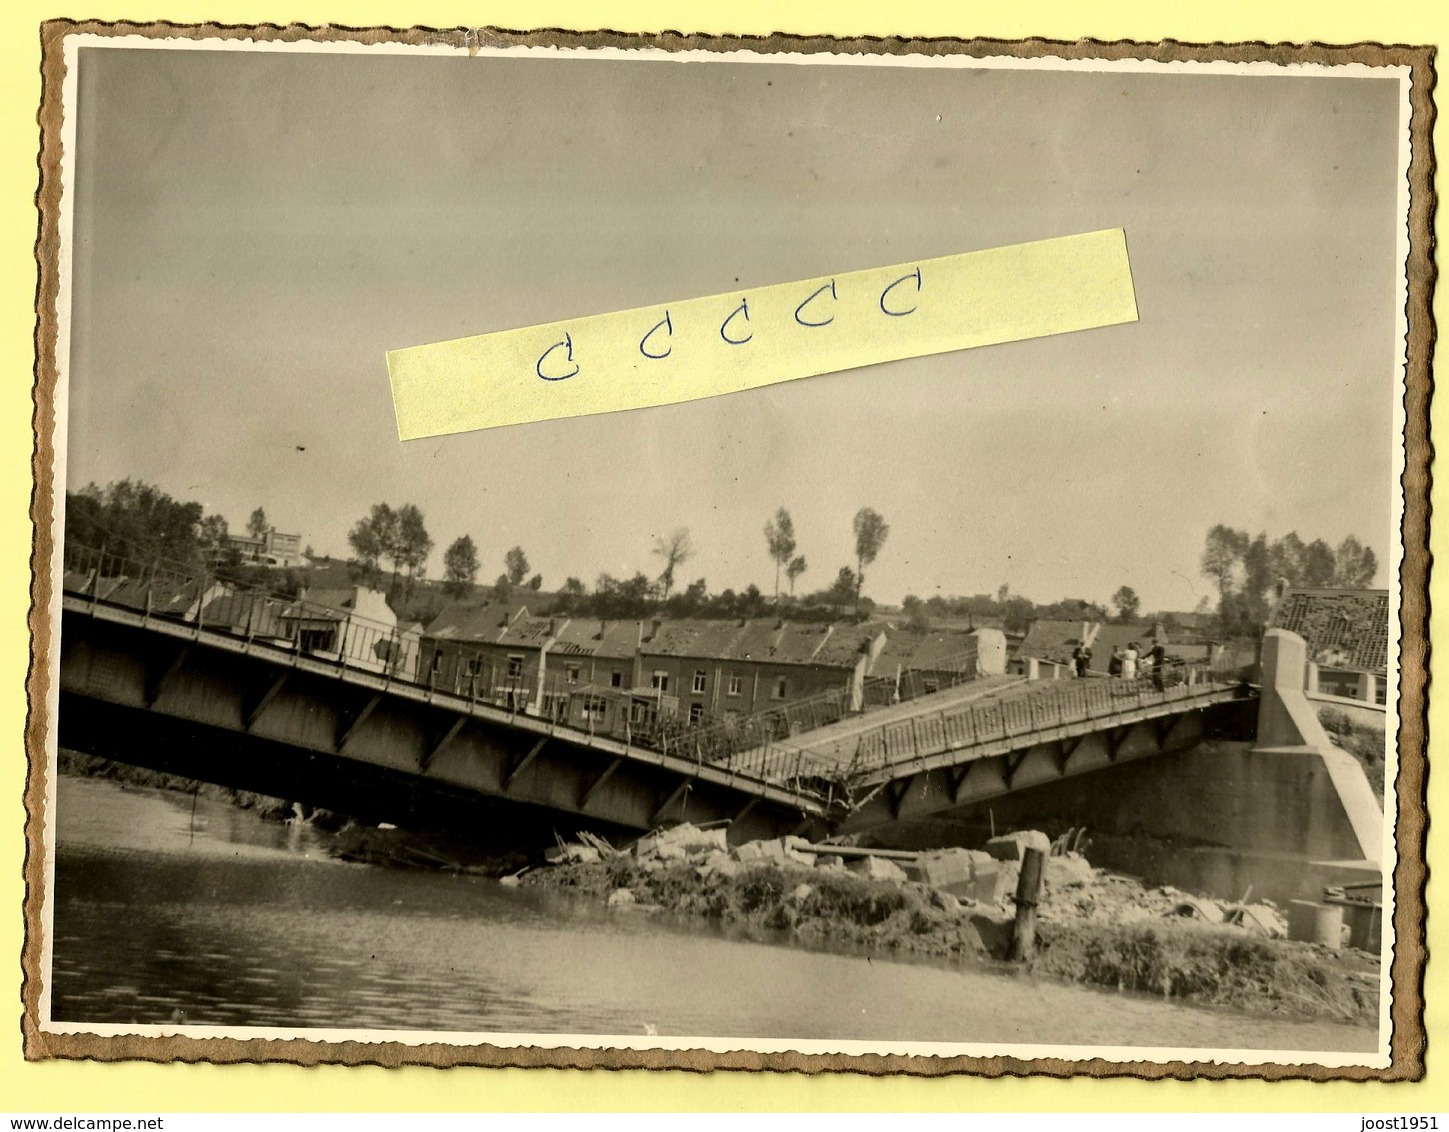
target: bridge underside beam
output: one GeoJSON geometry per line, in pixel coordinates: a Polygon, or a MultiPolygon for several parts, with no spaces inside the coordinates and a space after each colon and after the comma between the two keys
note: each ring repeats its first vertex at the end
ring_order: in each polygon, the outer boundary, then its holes
{"type": "Polygon", "coordinates": [[[143,631],[67,613],[63,624],[58,738],[62,746],[208,781],[399,824],[412,821],[420,798],[471,800],[490,812],[513,807],[563,831],[579,827],[645,830],[661,819],[705,822],[736,818],[732,840],[773,835],[817,822],[799,803],[744,781],[702,777],[692,765],[560,730],[541,734],[538,721],[499,719],[413,696],[340,687],[337,677],[295,668],[284,674],[255,657],[195,646],[179,665],[174,641],[150,639],[143,631]]]}
{"type": "Polygon", "coordinates": [[[1217,708],[1196,709],[1162,719],[1147,720],[1121,728],[1033,745],[1017,750],[903,775],[876,788],[838,827],[840,833],[863,832],[895,822],[936,816],[1037,785],[1192,746],[1203,740],[1209,732],[1208,716],[1217,708]]]}

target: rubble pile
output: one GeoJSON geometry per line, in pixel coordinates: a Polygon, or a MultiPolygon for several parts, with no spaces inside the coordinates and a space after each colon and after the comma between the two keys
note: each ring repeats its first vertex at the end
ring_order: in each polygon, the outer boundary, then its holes
{"type": "Polygon", "coordinates": [[[701,879],[713,876],[734,879],[749,869],[766,866],[844,876],[932,891],[927,901],[989,914],[1013,914],[1023,852],[1032,847],[1046,854],[1039,917],[1042,923],[1109,922],[1119,924],[1174,918],[1235,928],[1263,938],[1287,938],[1287,920],[1272,902],[1232,903],[1190,894],[1169,886],[1147,888],[1134,878],[1094,868],[1081,853],[1056,847],[1041,831],[1018,831],[993,838],[980,850],[953,848],[916,852],[868,849],[811,842],[795,835],[728,846],[725,827],[703,829],[686,823],[646,835],[627,849],[615,849],[596,837],[550,849],[545,856],[551,865],[591,865],[627,859],[646,874],[657,874],[673,864],[688,864],[701,879]]]}
{"type": "Polygon", "coordinates": [[[783,931],[802,943],[915,953],[953,959],[1003,958],[1007,954],[1022,859],[1028,848],[1047,854],[1037,912],[1038,971],[1062,978],[1256,1011],[1354,1019],[1377,1017],[1377,975],[1368,956],[1346,966],[1312,945],[1288,942],[1286,918],[1271,902],[1218,901],[1094,868],[1081,851],[1081,838],[1052,841],[1039,831],[1017,831],[993,838],[981,849],[952,848],[915,852],[812,842],[793,836],[728,845],[724,826],[705,828],[684,824],[653,832],[624,849],[588,835],[548,851],[549,865],[508,882],[565,887],[598,898],[620,914],[669,912],[706,918],[750,930],[783,931]]]}

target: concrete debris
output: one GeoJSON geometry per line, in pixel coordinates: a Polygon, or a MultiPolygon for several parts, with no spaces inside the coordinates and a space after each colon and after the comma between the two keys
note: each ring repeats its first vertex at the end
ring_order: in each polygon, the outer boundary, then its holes
{"type": "Polygon", "coordinates": [[[608,898],[608,906],[613,907],[618,907],[631,905],[635,903],[636,899],[632,891],[627,888],[620,888],[613,891],[608,898]]]}
{"type": "Polygon", "coordinates": [[[1242,928],[1248,932],[1268,938],[1287,938],[1288,926],[1286,918],[1274,907],[1265,903],[1244,905],[1225,905],[1226,922],[1242,928]]]}
{"type": "Polygon", "coordinates": [[[1212,924],[1221,924],[1225,917],[1221,908],[1215,901],[1184,895],[1171,909],[1170,914],[1181,917],[1198,920],[1212,924]]]}
{"type": "Polygon", "coordinates": [[[814,867],[816,858],[814,854],[802,852],[792,846],[791,841],[799,839],[784,838],[772,840],[748,842],[735,848],[732,852],[738,861],[748,863],[764,863],[778,865],[798,865],[808,868],[814,867]]]}
{"type": "Polygon", "coordinates": [[[852,872],[870,879],[897,882],[903,882],[909,879],[905,871],[893,861],[876,857],[865,857],[849,862],[846,867],[852,872]]]}
{"type": "Polygon", "coordinates": [[[602,858],[598,848],[581,844],[570,843],[548,849],[545,853],[545,858],[552,864],[567,863],[576,863],[589,864],[596,863],[602,858]]]}
{"type": "Polygon", "coordinates": [[[1049,855],[1052,843],[1044,832],[1033,830],[1014,832],[991,838],[986,844],[985,848],[988,854],[999,860],[1008,861],[1019,861],[1027,848],[1037,849],[1045,855],[1049,855]]]}
{"type": "Polygon", "coordinates": [[[1044,863],[1044,882],[1048,889],[1059,889],[1088,884],[1094,879],[1096,871],[1084,857],[1074,853],[1068,853],[1063,855],[1048,857],[1044,863]]]}

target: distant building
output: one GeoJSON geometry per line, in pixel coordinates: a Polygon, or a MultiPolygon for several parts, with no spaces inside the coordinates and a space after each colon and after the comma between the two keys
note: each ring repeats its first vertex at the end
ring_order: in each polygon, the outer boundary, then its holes
{"type": "Polygon", "coordinates": [[[1306,640],[1309,662],[1306,685],[1310,691],[1378,704],[1386,703],[1387,664],[1390,623],[1389,595],[1387,590],[1300,587],[1287,590],[1274,611],[1271,627],[1289,630],[1306,640]]]}
{"type": "Polygon", "coordinates": [[[244,563],[276,567],[300,567],[308,564],[308,560],[302,553],[301,534],[289,534],[270,529],[260,538],[244,535],[227,534],[223,543],[223,548],[237,552],[244,563]]]}

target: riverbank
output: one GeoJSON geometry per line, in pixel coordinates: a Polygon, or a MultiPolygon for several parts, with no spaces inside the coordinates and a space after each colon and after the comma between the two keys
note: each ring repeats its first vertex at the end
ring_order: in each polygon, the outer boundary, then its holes
{"type": "MultiPolygon", "coordinates": [[[[723,849],[723,838],[693,840],[687,832],[678,846],[657,837],[640,842],[644,851],[614,853],[599,844],[563,847],[555,864],[523,874],[516,883],[564,888],[607,903],[623,915],[666,910],[737,928],[784,932],[801,944],[981,964],[1005,960],[1010,942],[1017,861],[1001,861],[977,900],[913,879],[887,859],[864,857],[853,872],[838,855],[805,851],[782,840],[723,849]]],[[[1258,1015],[1375,1025],[1379,1015],[1379,972],[1377,956],[1282,939],[1282,920],[1270,905],[1224,906],[1168,888],[1148,889],[1136,880],[1094,869],[1078,854],[1049,857],[1031,972],[1076,984],[1150,993],[1183,1002],[1258,1015]]]]}
{"type": "MultiPolygon", "coordinates": [[[[222,802],[270,821],[286,821],[296,816],[293,804],[282,799],[194,780],[62,748],[58,752],[57,766],[60,774],[77,777],[101,779],[122,785],[162,790],[222,802]]],[[[324,811],[318,811],[311,817],[324,827],[338,828],[346,820],[324,811]]]]}

